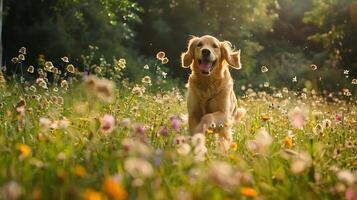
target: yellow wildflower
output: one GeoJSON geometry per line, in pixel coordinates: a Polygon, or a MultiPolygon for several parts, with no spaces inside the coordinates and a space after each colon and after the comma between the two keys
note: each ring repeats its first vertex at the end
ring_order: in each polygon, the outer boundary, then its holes
{"type": "Polygon", "coordinates": [[[230,148],[234,151],[236,151],[238,146],[237,147],[237,143],[232,143],[230,146],[230,148]]]}
{"type": "Polygon", "coordinates": [[[82,178],[86,177],[87,173],[86,169],[84,167],[80,165],[75,165],[73,169],[75,175],[81,178],[82,178]]]}
{"type": "Polygon", "coordinates": [[[17,151],[18,149],[20,153],[20,158],[22,159],[26,158],[30,156],[32,151],[30,147],[28,145],[24,144],[17,144],[16,147],[17,151]]]}
{"type": "Polygon", "coordinates": [[[235,155],[231,154],[230,154],[228,158],[230,158],[228,159],[232,161],[237,160],[237,157],[235,155]]]}
{"type": "Polygon", "coordinates": [[[116,200],[123,200],[127,199],[128,194],[127,193],[121,184],[116,180],[112,177],[107,177],[104,179],[103,186],[103,190],[112,198],[116,200]]]}
{"type": "Polygon", "coordinates": [[[208,134],[213,134],[215,132],[211,129],[207,129],[206,132],[208,134]]]}
{"type": "Polygon", "coordinates": [[[240,187],[240,192],[243,196],[250,197],[256,197],[257,195],[257,193],[253,188],[249,187],[242,187],[241,189],[240,187]]]}
{"type": "Polygon", "coordinates": [[[100,192],[92,189],[86,189],[84,192],[84,200],[103,200],[105,199],[104,195],[100,192]]]}
{"type": "Polygon", "coordinates": [[[270,116],[266,114],[262,114],[264,115],[261,115],[261,119],[264,121],[266,121],[270,120],[270,116]]]}
{"type": "Polygon", "coordinates": [[[293,141],[291,137],[287,136],[284,138],[284,143],[287,147],[288,145],[288,148],[291,148],[293,145],[293,141]]]}

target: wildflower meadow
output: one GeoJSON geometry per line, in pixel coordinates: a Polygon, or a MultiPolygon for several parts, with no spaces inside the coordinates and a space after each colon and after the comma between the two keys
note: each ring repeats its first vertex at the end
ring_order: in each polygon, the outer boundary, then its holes
{"type": "MultiPolygon", "coordinates": [[[[356,139],[357,115],[356,100],[347,89],[342,93],[320,96],[314,91],[305,89],[300,93],[283,88],[279,89],[266,85],[257,91],[247,86],[242,86],[238,104],[247,112],[241,122],[234,126],[233,144],[220,143],[221,137],[211,128],[205,134],[188,135],[185,90],[174,87],[166,89],[160,87],[167,78],[164,72],[158,69],[168,63],[163,51],[157,54],[158,62],[153,66],[145,65],[145,70],[156,69],[156,73],[142,78],[141,82],[131,83],[126,80],[104,78],[105,74],[94,75],[82,72],[71,64],[67,57],[61,58],[63,66],[61,71],[48,60],[34,72],[33,66],[24,67],[21,57],[27,55],[24,46],[13,60],[13,67],[19,67],[23,73],[29,74],[34,80],[26,80],[19,74],[9,77],[1,75],[0,172],[1,197],[7,199],[170,199],[355,199],[357,190],[357,177],[354,171],[357,166],[356,153],[356,139]]],[[[124,58],[112,61],[111,68],[112,77],[120,76],[127,67],[124,58]]],[[[260,73],[269,73],[268,67],[263,66],[260,73]]],[[[94,71],[104,71],[99,64],[94,71]]]]}

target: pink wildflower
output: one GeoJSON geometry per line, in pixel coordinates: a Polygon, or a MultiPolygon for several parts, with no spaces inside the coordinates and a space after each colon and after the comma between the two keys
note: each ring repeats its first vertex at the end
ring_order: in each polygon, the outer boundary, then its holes
{"type": "Polygon", "coordinates": [[[101,119],[101,130],[106,133],[111,133],[114,129],[115,124],[115,120],[113,116],[108,114],[105,114],[101,119]]]}

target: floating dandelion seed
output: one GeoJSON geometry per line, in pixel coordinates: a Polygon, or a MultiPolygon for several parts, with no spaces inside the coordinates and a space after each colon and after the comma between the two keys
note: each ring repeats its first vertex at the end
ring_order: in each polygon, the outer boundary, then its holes
{"type": "Polygon", "coordinates": [[[156,55],[156,57],[157,59],[162,61],[165,57],[165,52],[161,51],[159,51],[156,55]]]}
{"type": "Polygon", "coordinates": [[[148,76],[146,76],[142,78],[142,82],[145,84],[151,85],[151,78],[148,76]]]}
{"type": "Polygon", "coordinates": [[[51,71],[51,72],[55,74],[59,74],[59,72],[58,68],[54,67],[53,67],[51,71]]]}
{"type": "Polygon", "coordinates": [[[146,90],[144,86],[141,87],[137,85],[135,85],[132,89],[132,91],[131,92],[136,95],[140,96],[144,95],[142,94],[145,93],[145,89],[146,90]]]}
{"type": "Polygon", "coordinates": [[[264,85],[263,86],[267,88],[268,86],[269,88],[269,82],[264,82],[264,85]]]}
{"type": "Polygon", "coordinates": [[[349,96],[353,95],[352,94],[349,89],[345,88],[344,90],[343,88],[343,95],[348,97],[349,96]]]}
{"type": "Polygon", "coordinates": [[[125,69],[126,65],[126,60],[122,58],[118,60],[117,63],[118,67],[122,69],[125,69]]]}
{"type": "Polygon", "coordinates": [[[344,74],[347,75],[349,74],[349,70],[344,70],[344,74]]]}
{"type": "Polygon", "coordinates": [[[75,72],[75,69],[73,65],[71,64],[69,64],[69,66],[68,64],[66,68],[68,72],[73,73],[75,72]]]}
{"type": "Polygon", "coordinates": [[[20,59],[18,60],[24,61],[25,60],[25,56],[23,54],[19,54],[18,58],[20,59]]]}
{"type": "Polygon", "coordinates": [[[261,68],[261,72],[266,73],[264,72],[268,72],[268,69],[264,64],[261,68]]]}
{"type": "Polygon", "coordinates": [[[317,65],[313,64],[310,65],[310,66],[313,71],[317,70],[317,65]]]}
{"type": "Polygon", "coordinates": [[[356,85],[357,83],[357,79],[352,79],[352,84],[356,85]]]}
{"type": "Polygon", "coordinates": [[[66,80],[62,80],[60,84],[61,88],[65,89],[66,91],[68,88],[68,82],[66,80]]]}
{"type": "Polygon", "coordinates": [[[50,69],[54,67],[52,62],[51,61],[47,61],[46,63],[45,61],[45,66],[50,69]]]}
{"type": "Polygon", "coordinates": [[[65,56],[61,58],[62,61],[66,63],[70,62],[69,61],[68,57],[65,56]]]}
{"type": "Polygon", "coordinates": [[[11,59],[11,63],[12,61],[15,65],[19,60],[19,58],[18,57],[14,57],[11,59]]]}
{"type": "Polygon", "coordinates": [[[162,77],[165,78],[166,78],[167,74],[166,72],[162,72],[162,77]]]}
{"type": "Polygon", "coordinates": [[[170,60],[166,57],[161,60],[162,62],[162,64],[167,64],[169,61],[170,60]]]}
{"type": "Polygon", "coordinates": [[[31,65],[30,65],[27,70],[29,73],[34,73],[34,67],[31,65]]]}
{"type": "Polygon", "coordinates": [[[36,92],[36,88],[33,84],[32,87],[31,85],[29,89],[31,90],[29,91],[36,92]]]}
{"type": "Polygon", "coordinates": [[[295,75],[292,80],[292,82],[297,82],[297,77],[295,75]]]}
{"type": "Polygon", "coordinates": [[[26,48],[25,47],[21,47],[19,50],[19,53],[26,55],[26,48]]]}
{"type": "Polygon", "coordinates": [[[37,84],[41,87],[45,89],[47,89],[47,84],[45,80],[46,79],[41,78],[37,78],[36,81],[37,84]]]}
{"type": "Polygon", "coordinates": [[[149,69],[149,65],[146,64],[146,66],[145,64],[143,68],[147,70],[149,69]]]}

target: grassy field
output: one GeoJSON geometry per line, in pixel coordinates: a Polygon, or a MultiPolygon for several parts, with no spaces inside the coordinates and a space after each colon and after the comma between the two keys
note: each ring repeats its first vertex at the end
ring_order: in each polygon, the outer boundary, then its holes
{"type": "MultiPolygon", "coordinates": [[[[357,114],[356,101],[348,91],[323,98],[310,91],[296,93],[285,88],[280,90],[267,86],[259,92],[248,87],[242,88],[245,95],[239,96],[239,106],[245,108],[247,112],[242,121],[234,126],[234,144],[225,144],[212,128],[204,134],[198,134],[192,137],[187,135],[187,114],[184,90],[174,89],[160,90],[151,85],[156,77],[147,77],[139,84],[134,85],[125,81],[118,83],[92,76],[66,78],[56,77],[47,79],[40,72],[35,81],[6,81],[1,75],[0,105],[0,175],[1,199],[154,199],[337,199],[357,199],[357,176],[355,171],[357,167],[357,114]],[[59,84],[56,88],[53,84],[53,80],[59,84]]],[[[69,73],[75,69],[66,66],[69,73]]],[[[54,70],[46,69],[47,63],[44,69],[55,74],[54,70]]],[[[32,73],[33,69],[29,68],[26,73],[32,73]]]]}

